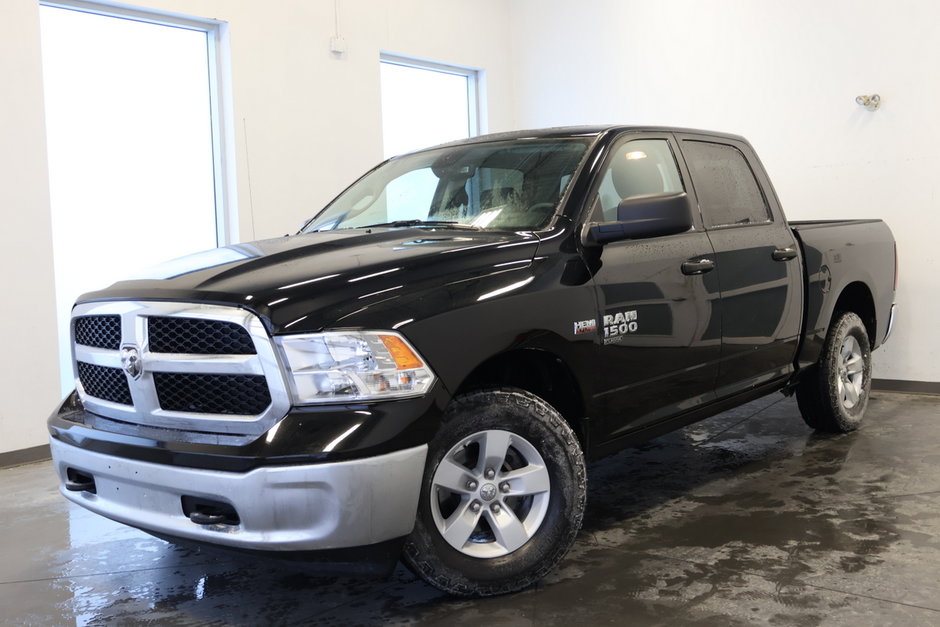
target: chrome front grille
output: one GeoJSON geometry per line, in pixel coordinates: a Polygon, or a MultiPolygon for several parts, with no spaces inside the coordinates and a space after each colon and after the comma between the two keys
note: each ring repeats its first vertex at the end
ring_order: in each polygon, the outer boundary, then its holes
{"type": "Polygon", "coordinates": [[[148,338],[151,352],[168,353],[210,354],[216,355],[233,354],[256,354],[251,337],[245,328],[233,322],[193,318],[156,316],[148,318],[148,338]]]}
{"type": "Polygon", "coordinates": [[[77,363],[78,375],[84,389],[88,395],[118,404],[129,405],[133,404],[127,379],[121,368],[113,368],[80,362],[77,363]]]}
{"type": "Polygon", "coordinates": [[[251,435],[263,433],[287,413],[290,404],[286,384],[273,343],[259,319],[253,314],[240,308],[182,303],[120,301],[78,305],[73,311],[72,327],[73,353],[79,393],[87,410],[112,419],[153,426],[200,432],[251,435]]]}
{"type": "Polygon", "coordinates": [[[272,402],[264,376],[258,375],[227,375],[156,372],[153,377],[161,409],[214,414],[260,414],[272,402]]]}
{"type": "Polygon", "coordinates": [[[76,343],[93,347],[119,350],[121,341],[121,318],[117,315],[96,315],[92,316],[82,316],[74,318],[74,339],[76,343]]]}

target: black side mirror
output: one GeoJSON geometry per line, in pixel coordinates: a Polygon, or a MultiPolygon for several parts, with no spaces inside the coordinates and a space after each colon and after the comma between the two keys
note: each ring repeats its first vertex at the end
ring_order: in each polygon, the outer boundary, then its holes
{"type": "Polygon", "coordinates": [[[630,197],[621,201],[617,210],[618,221],[614,222],[590,223],[586,225],[584,241],[588,244],[602,245],[609,242],[631,239],[640,239],[663,236],[685,232],[692,228],[692,215],[690,202],[686,192],[644,195],[630,197]]]}

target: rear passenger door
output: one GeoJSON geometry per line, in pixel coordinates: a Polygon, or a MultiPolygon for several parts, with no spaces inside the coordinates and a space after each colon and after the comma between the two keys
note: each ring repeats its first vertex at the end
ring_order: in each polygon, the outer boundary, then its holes
{"type": "Polygon", "coordinates": [[[716,255],[718,280],[721,299],[721,357],[716,388],[718,398],[749,389],[791,373],[797,347],[803,307],[801,269],[798,244],[784,218],[766,175],[747,142],[709,136],[681,135],[679,139],[706,230],[716,255]]]}

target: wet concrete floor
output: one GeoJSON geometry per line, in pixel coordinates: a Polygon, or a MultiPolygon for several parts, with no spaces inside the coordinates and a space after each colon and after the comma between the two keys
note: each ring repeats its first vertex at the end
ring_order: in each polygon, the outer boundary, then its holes
{"type": "Polygon", "coordinates": [[[454,599],[435,591],[399,566],[389,580],[325,577],[309,566],[179,548],[75,507],[58,495],[48,461],[0,471],[0,625],[370,625],[374,624],[481,625],[866,625],[940,625],[940,397],[875,393],[863,429],[850,435],[819,436],[803,425],[793,400],[773,395],[591,465],[588,507],[581,536],[558,570],[533,588],[511,596],[480,600],[454,599]]]}

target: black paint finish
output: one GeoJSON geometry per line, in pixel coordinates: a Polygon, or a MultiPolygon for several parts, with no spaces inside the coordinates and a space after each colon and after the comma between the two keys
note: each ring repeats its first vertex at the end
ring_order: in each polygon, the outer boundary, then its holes
{"type": "Polygon", "coordinates": [[[396,329],[412,342],[440,379],[428,397],[403,401],[293,409],[275,429],[252,442],[227,442],[223,436],[192,441],[176,433],[126,429],[85,412],[74,399],[48,420],[52,437],[109,454],[198,467],[244,470],[263,464],[314,462],[378,454],[428,441],[452,396],[474,384],[495,383],[529,387],[560,405],[590,454],[599,455],[787,385],[815,360],[835,308],[861,305],[876,347],[881,342],[894,293],[894,242],[889,230],[881,221],[798,223],[794,236],[759,160],[743,138],[681,129],[598,127],[504,134],[467,141],[528,141],[542,137],[588,137],[593,142],[546,228],[539,231],[467,230],[415,225],[326,231],[236,245],[171,266],[163,276],[122,282],[82,297],[81,302],[120,299],[187,301],[234,305],[256,312],[272,335],[347,328],[396,329]],[[693,215],[693,228],[684,233],[598,245],[584,236],[592,219],[593,196],[616,142],[634,139],[664,139],[673,151],[693,215]],[[770,222],[706,229],[683,141],[728,143],[744,154],[773,217],[770,222]],[[323,448],[365,415],[363,426],[334,451],[323,448]]]}

